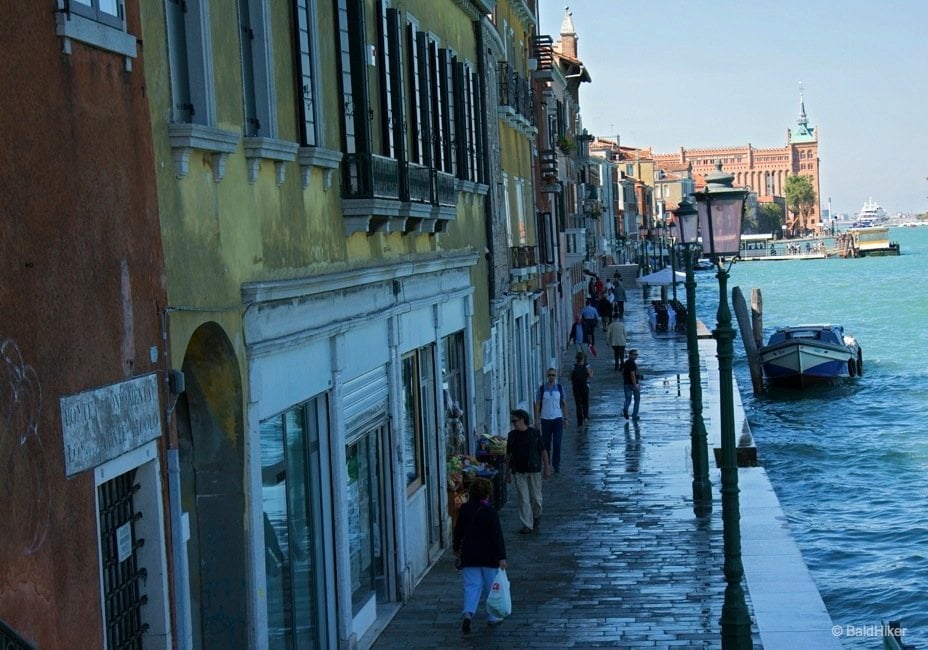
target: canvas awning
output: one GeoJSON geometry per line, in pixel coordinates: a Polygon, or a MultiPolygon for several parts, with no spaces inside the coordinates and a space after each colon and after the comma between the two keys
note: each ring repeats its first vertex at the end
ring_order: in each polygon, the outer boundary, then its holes
{"type": "MultiPolygon", "coordinates": [[[[657,286],[667,286],[673,284],[673,272],[671,268],[666,267],[658,271],[638,278],[636,283],[640,286],[648,285],[657,286]]],[[[678,284],[684,282],[686,278],[686,274],[678,271],[675,273],[678,284]]]]}

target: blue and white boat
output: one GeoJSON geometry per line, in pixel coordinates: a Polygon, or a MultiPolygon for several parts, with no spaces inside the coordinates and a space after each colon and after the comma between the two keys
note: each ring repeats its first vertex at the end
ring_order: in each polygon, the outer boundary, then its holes
{"type": "Polygon", "coordinates": [[[808,383],[832,381],[861,375],[863,370],[861,348],[854,337],[846,335],[841,325],[827,324],[810,324],[777,328],[769,338],[767,344],[758,350],[763,375],[768,382],[802,385],[808,383]]]}

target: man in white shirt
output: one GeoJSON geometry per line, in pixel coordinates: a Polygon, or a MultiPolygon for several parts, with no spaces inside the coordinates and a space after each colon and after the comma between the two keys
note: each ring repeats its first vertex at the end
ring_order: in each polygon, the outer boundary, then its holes
{"type": "Polygon", "coordinates": [[[561,386],[557,381],[557,371],[553,368],[549,368],[546,373],[546,382],[540,386],[536,394],[535,407],[535,420],[539,422],[545,447],[555,472],[559,474],[561,443],[567,415],[566,396],[561,386]]]}

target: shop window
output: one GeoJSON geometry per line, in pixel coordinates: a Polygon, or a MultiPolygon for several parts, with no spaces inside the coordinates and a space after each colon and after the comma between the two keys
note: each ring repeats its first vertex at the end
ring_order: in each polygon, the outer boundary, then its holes
{"type": "Polygon", "coordinates": [[[325,582],[323,552],[319,540],[323,539],[319,440],[327,434],[327,416],[325,399],[320,397],[262,422],[260,426],[261,438],[262,502],[263,509],[268,629],[268,648],[275,649],[326,647],[326,628],[324,616],[325,582]]]}
{"type": "Polygon", "coordinates": [[[434,347],[424,347],[402,358],[403,396],[403,466],[406,479],[407,492],[409,495],[425,483],[425,435],[434,436],[437,428],[436,406],[434,392],[434,347]]]}
{"type": "Polygon", "coordinates": [[[376,594],[385,598],[384,583],[384,559],[380,459],[378,447],[384,427],[380,427],[369,432],[346,446],[347,487],[346,496],[348,515],[349,557],[353,613],[358,611],[376,594]]]}
{"type": "Polygon", "coordinates": [[[420,415],[423,396],[420,391],[420,370],[417,355],[413,353],[403,358],[402,363],[403,391],[403,404],[404,414],[402,435],[403,441],[403,467],[408,492],[412,492],[423,484],[424,476],[424,450],[422,424],[420,415]]]}
{"type": "Polygon", "coordinates": [[[455,454],[464,453],[467,448],[466,436],[469,431],[466,409],[467,403],[464,336],[463,331],[443,338],[442,344],[443,348],[442,353],[443,367],[442,378],[443,396],[445,413],[446,447],[449,454],[455,454]]]}

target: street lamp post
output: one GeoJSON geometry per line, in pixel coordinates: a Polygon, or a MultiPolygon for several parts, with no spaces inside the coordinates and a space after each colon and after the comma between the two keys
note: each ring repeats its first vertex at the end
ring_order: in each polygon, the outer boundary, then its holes
{"type": "Polygon", "coordinates": [[[679,228],[680,240],[684,252],[686,277],[687,343],[692,418],[691,425],[691,454],[693,470],[692,492],[694,513],[698,516],[706,515],[712,511],[712,498],[707,445],[707,434],[702,412],[703,410],[699,352],[698,347],[695,293],[696,285],[692,261],[692,251],[698,244],[698,228],[697,211],[690,200],[685,197],[673,212],[679,228]]]}
{"type": "Polygon", "coordinates": [[[727,295],[727,282],[731,266],[740,251],[741,223],[748,189],[732,187],[733,176],[723,172],[719,161],[714,172],[707,175],[705,190],[696,193],[700,230],[704,245],[716,266],[720,292],[716,328],[712,333],[717,342],[717,354],[719,370],[721,440],[721,480],[724,556],[724,574],[727,582],[720,622],[722,630],[722,649],[752,648],[749,615],[742,586],[743,574],[741,550],[738,474],[734,417],[734,399],[732,373],[734,332],[727,295]]]}

